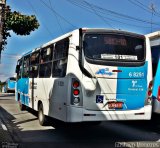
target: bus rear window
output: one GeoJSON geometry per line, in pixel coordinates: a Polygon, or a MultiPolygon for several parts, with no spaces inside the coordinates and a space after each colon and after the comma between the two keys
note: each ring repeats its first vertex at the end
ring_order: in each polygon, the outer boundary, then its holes
{"type": "Polygon", "coordinates": [[[140,61],[144,60],[144,46],[145,40],[142,38],[141,38],[130,36],[115,34],[85,34],[83,40],[83,47],[85,56],[92,59],[110,60],[131,61],[140,61]]]}

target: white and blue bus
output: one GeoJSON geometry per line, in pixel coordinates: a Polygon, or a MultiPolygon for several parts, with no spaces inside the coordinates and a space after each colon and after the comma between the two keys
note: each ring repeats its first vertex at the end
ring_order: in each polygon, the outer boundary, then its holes
{"type": "Polygon", "coordinates": [[[15,92],[15,88],[16,78],[12,77],[9,78],[5,81],[4,90],[5,93],[10,93],[10,92],[14,93],[15,92]]]}
{"type": "Polygon", "coordinates": [[[151,110],[152,110],[150,89],[148,88],[149,84],[152,79],[152,71],[151,58],[149,39],[143,35],[117,30],[80,28],[55,39],[41,46],[41,47],[27,53],[19,59],[16,69],[17,74],[16,99],[19,103],[22,110],[27,106],[37,111],[40,124],[44,125],[46,121],[46,117],[49,116],[62,121],[67,122],[103,121],[110,120],[149,120],[151,117],[151,110]]]}
{"type": "Polygon", "coordinates": [[[154,113],[156,113],[160,114],[160,31],[156,31],[158,32],[154,32],[147,35],[149,37],[150,41],[151,49],[152,59],[153,75],[153,84],[152,91],[153,105],[153,109],[152,109],[154,113]]]}

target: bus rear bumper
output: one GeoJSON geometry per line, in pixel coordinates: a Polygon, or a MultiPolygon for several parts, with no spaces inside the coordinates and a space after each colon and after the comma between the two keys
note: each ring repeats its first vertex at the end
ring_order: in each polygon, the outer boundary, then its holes
{"type": "Polygon", "coordinates": [[[138,110],[119,111],[99,111],[87,110],[83,108],[70,106],[67,107],[67,122],[77,122],[94,121],[107,121],[113,120],[111,121],[126,120],[150,120],[151,118],[152,110],[152,106],[150,105],[148,105],[138,110]]]}

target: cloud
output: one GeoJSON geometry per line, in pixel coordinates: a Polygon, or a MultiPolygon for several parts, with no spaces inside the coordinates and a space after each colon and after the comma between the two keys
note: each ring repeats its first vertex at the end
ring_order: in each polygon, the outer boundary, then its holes
{"type": "Polygon", "coordinates": [[[8,77],[13,77],[15,75],[13,74],[0,73],[0,81],[4,82],[5,80],[6,82],[6,79],[10,78],[8,77]]]}
{"type": "Polygon", "coordinates": [[[17,60],[22,56],[18,55],[6,54],[2,54],[2,58],[3,58],[7,59],[6,58],[10,59],[18,61],[17,60]]]}

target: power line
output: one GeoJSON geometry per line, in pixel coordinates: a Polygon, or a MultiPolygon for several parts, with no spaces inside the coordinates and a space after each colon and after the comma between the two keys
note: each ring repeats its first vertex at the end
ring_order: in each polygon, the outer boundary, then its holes
{"type": "MultiPolygon", "coordinates": [[[[129,2],[137,6],[150,13],[153,13],[151,8],[145,5],[141,2],[137,0],[132,1],[134,0],[128,0],[129,2]]],[[[154,9],[154,15],[157,15],[155,16],[160,17],[160,13],[154,9]]],[[[152,4],[151,3],[151,5],[152,5],[152,4]]]]}
{"type": "Polygon", "coordinates": [[[88,6],[92,9],[95,14],[96,15],[101,19],[108,25],[112,28],[115,29],[109,22],[104,19],[104,17],[99,14],[94,8],[91,4],[85,1],[84,2],[88,5],[90,5],[88,6]]]}
{"type": "MultiPolygon", "coordinates": [[[[60,29],[62,33],[64,33],[63,29],[60,23],[56,13],[55,12],[51,2],[51,0],[49,0],[50,7],[53,11],[56,19],[58,23],[60,29]]],[[[52,2],[53,2],[53,1],[52,0],[52,2]]]]}
{"type": "MultiPolygon", "coordinates": [[[[150,8],[139,1],[138,0],[134,0],[145,8],[151,11],[149,12],[152,13],[152,10],[150,8]]],[[[155,10],[154,13],[156,15],[160,17],[160,13],[155,10]]]]}
{"type": "Polygon", "coordinates": [[[44,6],[48,8],[55,14],[60,18],[69,24],[74,28],[77,28],[77,26],[73,25],[71,22],[66,19],[61,15],[57,12],[49,7],[43,0],[40,0],[40,1],[44,6]]]}
{"type": "MultiPolygon", "coordinates": [[[[136,25],[132,24],[134,23],[131,24],[120,21],[112,19],[114,18],[108,18],[110,17],[102,16],[106,19],[108,19],[115,22],[119,22],[119,23],[128,25],[136,27],[151,28],[149,27],[136,25]]],[[[89,8],[84,5],[80,4],[79,5],[75,3],[68,0],[66,1],[68,1],[72,4],[77,6],[90,12],[92,12],[89,8]]],[[[125,18],[125,20],[130,20],[126,18],[125,18]]],[[[121,18],[122,17],[116,16],[117,17],[121,18]]],[[[110,16],[112,15],[111,13],[110,16]]],[[[123,18],[123,20],[124,20],[124,19],[123,18]]]]}
{"type": "Polygon", "coordinates": [[[141,4],[140,2],[136,0],[132,1],[133,0],[127,0],[134,5],[135,5],[144,10],[147,12],[151,13],[151,10],[147,8],[143,5],[142,6],[142,2],[141,4]],[[137,2],[137,3],[136,4],[136,2],[137,2]]]}
{"type": "MultiPolygon", "coordinates": [[[[129,23],[123,22],[116,19],[113,19],[113,17],[111,18],[105,16],[101,16],[103,17],[103,19],[111,20],[109,21],[116,22],[130,26],[136,27],[137,28],[141,27],[142,28],[151,28],[148,26],[149,27],[145,26],[136,25],[132,23],[133,24],[129,23]]],[[[77,5],[73,3],[75,5],[91,13],[93,13],[93,11],[87,7],[85,6],[77,5]]],[[[67,0],[67,1],[68,1],[69,0],[67,0]]],[[[71,3],[72,3],[72,2],[71,1],[71,3]]],[[[156,28],[155,27],[155,29],[156,29],[156,28]]]]}
{"type": "MultiPolygon", "coordinates": [[[[116,16],[114,17],[119,17],[123,19],[130,20],[138,22],[142,22],[144,23],[151,24],[151,21],[146,20],[130,16],[120,13],[107,9],[100,7],[90,3],[90,6],[91,4],[93,8],[94,6],[94,10],[95,9],[100,13],[107,14],[105,13],[112,15],[116,16]]],[[[85,1],[78,1],[80,2],[73,0],[66,0],[69,2],[79,7],[83,8],[90,9],[84,2],[85,1]]],[[[155,22],[152,22],[154,26],[155,25],[160,26],[160,24],[155,22]]]]}
{"type": "Polygon", "coordinates": [[[155,7],[153,3],[150,5],[151,12],[152,10],[151,21],[151,33],[152,31],[152,25],[153,27],[152,23],[153,19],[153,14],[155,11],[155,7]]]}
{"type": "MultiPolygon", "coordinates": [[[[37,12],[32,4],[29,0],[26,1],[34,13],[38,16],[37,12]]],[[[47,26],[42,22],[42,24],[48,33],[51,37],[52,38],[53,38],[53,34],[52,34],[47,26]]]]}

